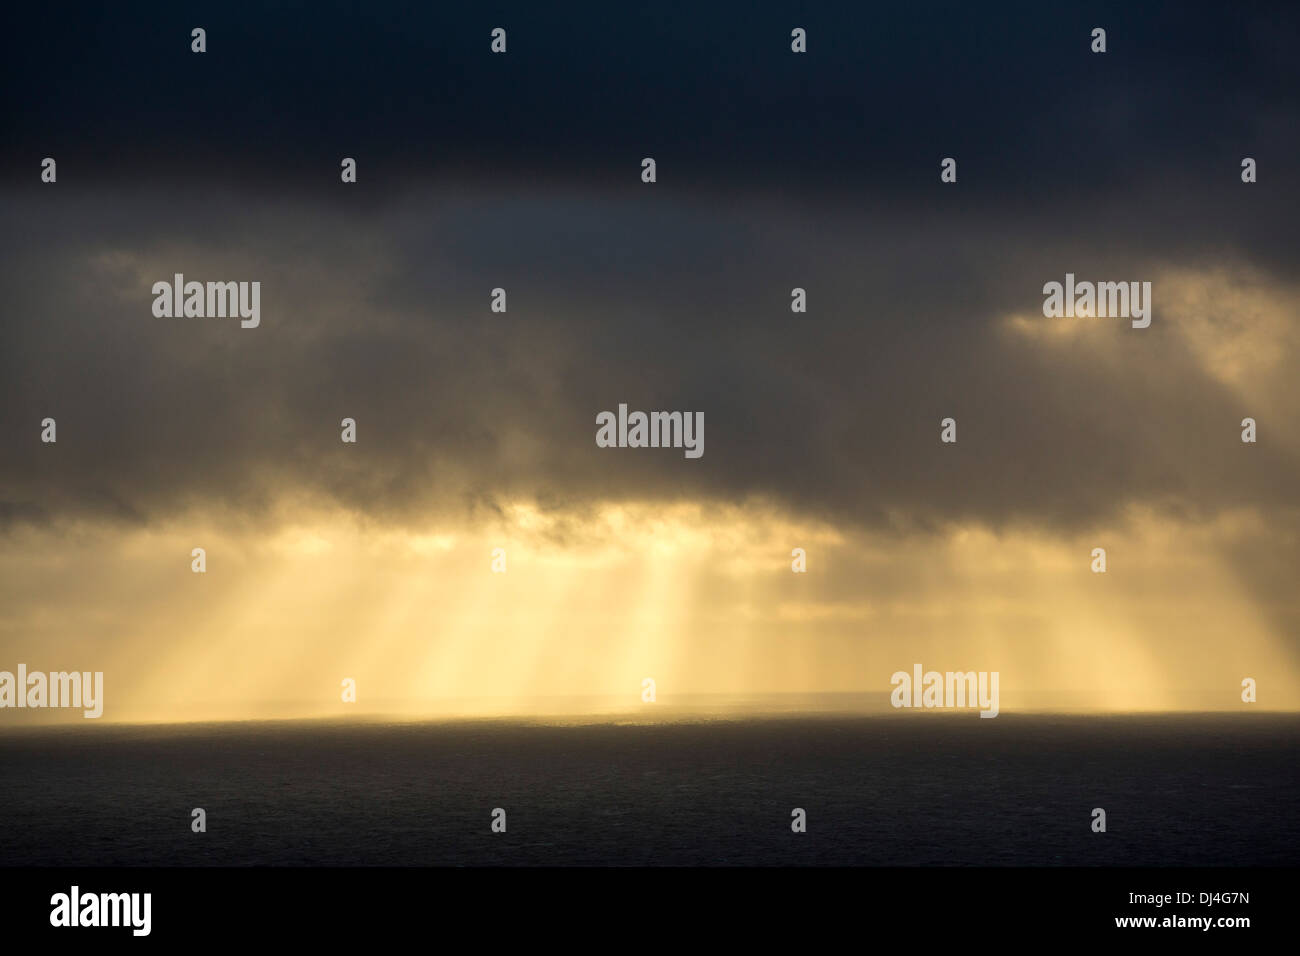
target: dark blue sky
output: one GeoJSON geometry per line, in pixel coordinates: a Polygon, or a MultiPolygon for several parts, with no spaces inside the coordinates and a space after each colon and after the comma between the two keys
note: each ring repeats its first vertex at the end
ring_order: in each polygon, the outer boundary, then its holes
{"type": "Polygon", "coordinates": [[[330,187],[340,155],[357,156],[371,195],[402,190],[411,180],[618,186],[644,155],[656,156],[667,189],[755,190],[800,198],[861,193],[925,203],[941,156],[958,157],[964,199],[1021,202],[1070,190],[1111,195],[1161,182],[1212,190],[1242,155],[1260,154],[1266,183],[1297,178],[1300,144],[1294,121],[1300,76],[1294,49],[1300,17],[1294,4],[1103,3],[899,4],[757,2],[742,4],[392,4],[274,3],[264,9],[226,4],[23,4],[10,11],[4,38],[4,175],[22,178],[35,156],[62,156],[68,183],[220,182],[279,192],[330,187]],[[792,26],[808,29],[809,53],[798,57],[788,50],[792,26]],[[189,31],[196,25],[208,30],[208,53],[190,53],[189,31]],[[489,31],[508,29],[509,53],[489,53],[489,31]],[[1109,31],[1105,56],[1088,50],[1093,26],[1109,31]]]}

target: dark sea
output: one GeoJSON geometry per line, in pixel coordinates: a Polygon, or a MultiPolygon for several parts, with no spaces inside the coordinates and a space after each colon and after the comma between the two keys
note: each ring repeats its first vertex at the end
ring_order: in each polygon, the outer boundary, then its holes
{"type": "Polygon", "coordinates": [[[1055,716],[906,713],[877,716],[793,716],[617,722],[486,720],[416,723],[289,721],[285,722],[13,729],[0,734],[0,865],[400,865],[423,866],[591,865],[1292,865],[1300,855],[1300,717],[1292,715],[1055,716]],[[806,810],[807,833],[791,832],[792,809],[806,810]],[[191,832],[192,809],[206,810],[206,833],[191,832]],[[1091,832],[1092,810],[1105,809],[1107,832],[1091,832]],[[506,833],[490,831],[494,807],[506,812],[506,833]]]}

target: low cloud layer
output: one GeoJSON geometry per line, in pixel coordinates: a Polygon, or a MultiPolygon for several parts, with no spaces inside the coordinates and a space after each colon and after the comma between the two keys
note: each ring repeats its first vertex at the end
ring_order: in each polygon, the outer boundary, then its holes
{"type": "Polygon", "coordinates": [[[871,220],[829,209],[683,204],[653,198],[448,196],[424,191],[382,214],[355,214],[288,203],[252,206],[172,197],[8,202],[3,282],[13,293],[0,362],[3,399],[0,513],[6,522],[91,517],[142,523],[204,505],[258,516],[289,500],[331,504],[385,521],[467,513],[523,498],[555,510],[621,500],[766,500],[825,521],[904,530],[964,521],[1072,528],[1109,520],[1134,504],[1195,520],[1242,506],[1294,520],[1300,406],[1288,378],[1299,357],[1292,278],[1211,243],[1170,252],[1085,228],[1053,230],[1050,210],[1012,234],[1006,224],[956,225],[905,216],[871,220]],[[697,461],[663,450],[597,448],[595,415],[618,407],[703,411],[707,453],[697,461]],[[1041,285],[1069,273],[1097,280],[1151,280],[1154,320],[1146,330],[1114,318],[1044,319],[1041,285]],[[154,317],[150,287],[179,271],[189,279],[261,281],[262,325],[244,330],[236,319],[154,317]],[[1242,445],[1240,420],[1257,418],[1260,442],[1242,445]],[[339,442],[342,418],[358,421],[358,444],[339,442]],[[943,417],[958,421],[956,445],[938,441],[943,417]],[[39,422],[58,421],[58,444],[41,444],[39,422]],[[807,289],[808,313],[790,312],[792,287],[807,289]],[[507,289],[508,313],[489,311],[492,288],[507,289]]]}

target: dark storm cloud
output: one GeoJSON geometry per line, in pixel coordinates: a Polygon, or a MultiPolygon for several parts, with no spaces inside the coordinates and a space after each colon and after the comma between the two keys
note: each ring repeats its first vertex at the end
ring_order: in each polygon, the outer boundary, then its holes
{"type": "MultiPolygon", "coordinates": [[[[313,497],[395,520],[485,508],[519,495],[578,510],[600,499],[702,497],[735,502],[756,495],[833,521],[907,529],[957,519],[1073,525],[1110,518],[1132,501],[1194,517],[1247,503],[1267,508],[1294,506],[1296,467],[1290,421],[1269,421],[1274,436],[1242,457],[1236,422],[1250,413],[1176,331],[1185,316],[1161,307],[1174,290],[1154,288],[1156,319],[1147,331],[1110,318],[1077,345],[1049,345],[1004,329],[1007,314],[1041,318],[1041,282],[1064,275],[1154,278],[1172,261],[1139,243],[1053,227],[1054,210],[1005,232],[900,218],[863,224],[856,215],[769,207],[677,205],[650,196],[618,203],[569,197],[463,198],[421,194],[382,218],[349,216],[292,202],[251,208],[178,196],[92,203],[82,224],[69,206],[11,202],[2,276],[13,306],[3,352],[3,486],[7,521],[92,514],[140,522],[194,505],[219,505],[255,515],[284,498],[313,497]],[[670,451],[597,449],[594,415],[622,401],[634,408],[704,410],[706,454],[696,462],[670,451]],[[261,327],[245,330],[235,320],[154,318],[149,285],[179,270],[194,279],[259,279],[263,288],[261,327]],[[59,420],[59,444],[40,445],[37,423],[48,414],[59,420]],[[939,420],[958,418],[959,444],[938,443],[939,420]],[[809,314],[789,313],[793,285],[809,289],[809,314]],[[338,442],[342,417],[358,420],[359,444],[338,442]],[[510,312],[491,314],[488,291],[505,286],[510,312]]],[[[1182,242],[1175,265],[1209,267],[1222,263],[1182,242]]]]}
{"type": "MultiPolygon", "coordinates": [[[[1049,347],[1003,330],[1003,317],[1040,308],[1042,282],[1063,277],[1154,280],[1168,267],[1256,269],[1267,287],[1296,279],[1295,182],[1300,181],[1294,9],[1123,6],[891,9],[763,4],[725,11],[667,4],[614,12],[602,5],[383,8],[286,4],[252,14],[221,7],[21,7],[5,36],[3,315],[0,326],[0,523],[90,515],[143,523],[190,506],[224,505],[250,515],[301,495],[392,518],[493,507],[520,494],[571,510],[608,497],[763,497],[837,521],[904,528],[963,518],[1072,525],[1111,518],[1130,501],[1196,515],[1238,505],[1294,506],[1294,413],[1242,462],[1235,424],[1251,412],[1190,348],[1157,283],[1154,326],[1140,333],[1104,319],[1120,348],[1049,347]],[[598,450],[594,415],[624,400],[633,408],[704,410],[706,455],[696,462],[670,452],[598,450]],[[153,318],[149,286],[177,271],[193,279],[261,281],[263,327],[244,331],[233,321],[153,318]],[[959,419],[959,445],[938,444],[939,418],[959,419]],[[938,184],[938,160],[958,157],[959,184],[938,184]],[[338,183],[340,157],[359,158],[359,184],[338,183]],[[487,53],[490,28],[509,29],[509,54],[487,53]],[[809,29],[810,54],[788,52],[793,25],[809,29]],[[1260,160],[1260,183],[1239,182],[1241,156],[1260,160]],[[44,155],[59,158],[58,185],[37,181],[44,155]],[[358,419],[359,445],[338,442],[341,417],[358,419]],[[1110,53],[1090,55],[1087,35],[1106,26],[1110,53]],[[40,445],[38,422],[58,418],[58,445],[40,445]],[[189,53],[190,27],[208,29],[209,53],[189,53]],[[659,183],[639,183],[642,156],[659,159],[659,183]],[[488,291],[506,287],[510,313],[489,313],[488,291]],[[789,313],[794,285],[809,289],[809,314],[789,313]]],[[[1276,387],[1277,408],[1298,410],[1276,387]]]]}

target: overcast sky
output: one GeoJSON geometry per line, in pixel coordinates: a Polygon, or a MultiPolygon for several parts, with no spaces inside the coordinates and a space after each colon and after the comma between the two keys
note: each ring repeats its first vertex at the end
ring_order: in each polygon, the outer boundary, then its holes
{"type": "MultiPolygon", "coordinates": [[[[861,4],[757,4],[727,13],[671,4],[614,12],[605,4],[488,4],[447,11],[426,3],[380,17],[344,4],[280,4],[272,14],[156,3],[83,14],[76,5],[17,9],[4,36],[0,265],[0,548],[16,568],[36,544],[56,555],[71,527],[90,527],[103,543],[206,519],[263,539],[303,514],[358,517],[377,529],[495,529],[521,503],[543,515],[553,543],[577,550],[609,508],[733,508],[905,548],[965,528],[1074,546],[1142,516],[1146,542],[1193,534],[1257,617],[1268,660],[1300,665],[1294,583],[1300,560],[1297,251],[1300,137],[1294,5],[1005,5],[996,14],[959,4],[874,11],[861,4]],[[597,448],[595,416],[619,405],[705,413],[705,455],[597,448]],[[1152,324],[1043,318],[1043,283],[1078,280],[1152,282],[1152,324]],[[153,282],[186,279],[261,282],[261,323],[153,316],[153,282]],[[507,29],[508,54],[491,55],[489,31],[507,29]],[[957,159],[958,183],[939,183],[941,158],[957,159]],[[957,445],[938,442],[942,418],[957,419],[957,445]],[[793,27],[808,30],[808,54],[789,52],[793,27]],[[358,444],[339,442],[341,418],[357,420],[358,444]],[[357,159],[358,183],[339,182],[341,158],[357,159]],[[208,53],[189,52],[192,27],[206,28],[208,53]],[[39,182],[43,157],[58,160],[57,184],[39,182]],[[39,442],[44,417],[58,420],[57,445],[39,442]],[[1258,444],[1239,441],[1245,416],[1258,419],[1258,444]],[[492,288],[507,289],[508,313],[489,311],[492,288]],[[1241,183],[1241,158],[1257,160],[1258,183],[1241,183]],[[1094,26],[1107,29],[1107,53],[1089,52],[1094,26]],[[794,286],[807,289],[808,313],[790,312],[794,286]],[[658,182],[640,182],[645,156],[656,158],[658,182]]],[[[0,649],[28,657],[35,612],[21,597],[44,580],[34,571],[13,582],[0,649]]],[[[860,586],[844,559],[835,586],[842,597],[860,586]]]]}

